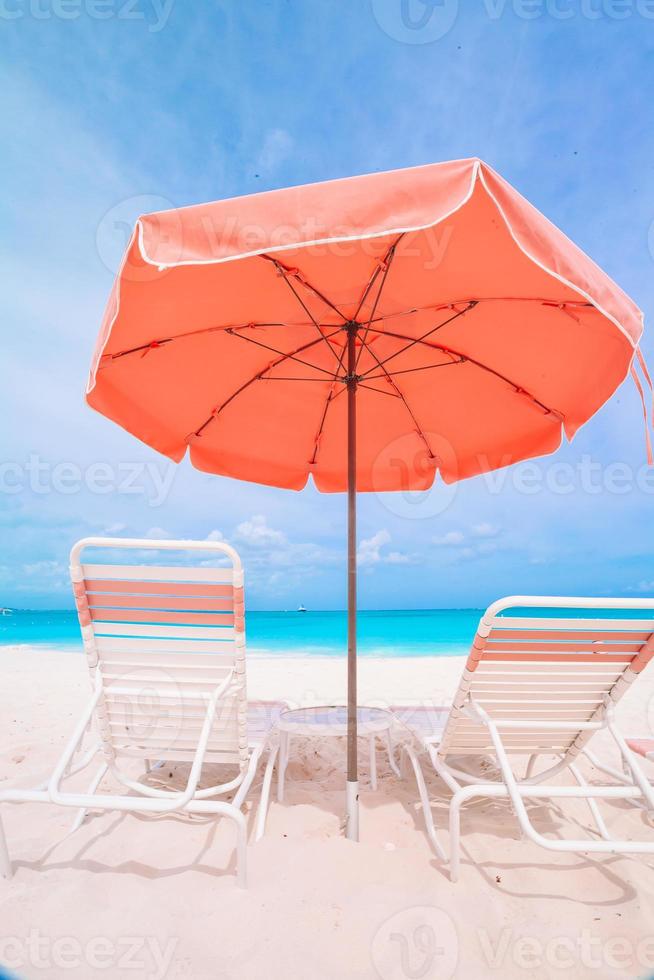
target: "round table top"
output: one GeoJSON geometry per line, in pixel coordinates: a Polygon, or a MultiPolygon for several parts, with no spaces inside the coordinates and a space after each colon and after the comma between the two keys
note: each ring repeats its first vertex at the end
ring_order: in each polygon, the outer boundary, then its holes
{"type": "MultiPolygon", "coordinates": [[[[343,705],[328,705],[285,710],[280,713],[278,727],[281,731],[300,734],[317,734],[329,736],[344,736],[347,732],[347,707],[343,705]]],[[[385,709],[373,707],[357,706],[358,734],[363,736],[386,731],[390,728],[393,720],[392,713],[385,709]]]]}

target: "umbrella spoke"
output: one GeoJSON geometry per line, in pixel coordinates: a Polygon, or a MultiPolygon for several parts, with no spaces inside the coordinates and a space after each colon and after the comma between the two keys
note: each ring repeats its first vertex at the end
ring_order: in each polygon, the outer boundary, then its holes
{"type": "Polygon", "coordinates": [[[274,376],[266,374],[260,377],[259,380],[266,381],[283,381],[292,382],[297,381],[314,383],[325,384],[330,383],[330,378],[313,378],[301,376],[274,376]]]}
{"type": "MultiPolygon", "coordinates": [[[[564,415],[557,410],[549,407],[533,395],[521,385],[515,382],[500,372],[476,358],[452,348],[424,341],[421,338],[418,342],[428,347],[432,350],[438,350],[456,359],[450,363],[468,363],[489,373],[507,384],[514,389],[516,393],[524,395],[531,400],[548,415],[552,415],[560,421],[564,421],[564,415]]],[[[410,340],[407,336],[388,331],[379,330],[379,334],[403,340],[410,340]]],[[[367,373],[361,376],[368,379],[371,376],[367,373]]],[[[386,362],[381,362],[380,367],[386,362]]]]}
{"type": "Polygon", "coordinates": [[[400,398],[401,396],[395,392],[381,389],[368,385],[359,383],[357,387],[358,389],[362,389],[377,393],[383,395],[395,398],[400,398]]]}
{"type": "MultiPolygon", "coordinates": [[[[383,270],[381,281],[370,315],[366,324],[361,342],[361,346],[356,359],[355,370],[360,360],[370,328],[371,322],[375,315],[387,278],[398,245],[403,235],[400,235],[389,249],[383,262],[378,265],[370,285],[374,282],[380,270],[383,270]]],[[[354,320],[356,321],[365,300],[368,291],[366,291],[357,310],[354,320]]]]}
{"type": "MultiPolygon", "coordinates": [[[[405,233],[401,233],[387,250],[383,260],[378,260],[374,270],[365,288],[359,303],[355,314],[352,320],[357,321],[364,304],[370,291],[379,275],[383,271],[387,271],[387,267],[394,255],[396,247],[405,233]]],[[[379,300],[379,293],[376,299],[379,300]]],[[[372,319],[373,313],[370,319],[372,319]]]]}
{"type": "MultiPolygon", "coordinates": [[[[291,353],[285,353],[276,361],[266,367],[245,382],[220,405],[212,411],[206,420],[187,437],[187,442],[194,436],[199,436],[214,419],[218,417],[229,404],[253,384],[262,379],[265,374],[273,368],[300,353],[315,346],[320,342],[320,338],[306,343],[291,353]]],[[[330,337],[340,332],[340,327],[327,336],[330,337]]],[[[329,375],[334,381],[336,376],[329,375]]],[[[242,336],[240,335],[234,334],[234,336],[242,336]]]]}
{"type": "Polygon", "coordinates": [[[341,369],[342,365],[342,356],[339,356],[336,351],[332,345],[327,339],[323,333],[321,328],[319,324],[315,324],[315,327],[319,334],[320,338],[324,340],[328,348],[335,359],[337,363],[337,369],[336,374],[341,369]]]}
{"type": "Polygon", "coordinates": [[[444,362],[425,365],[397,371],[386,372],[383,374],[366,374],[367,380],[371,380],[386,377],[393,377],[404,374],[451,366],[457,364],[465,363],[466,359],[464,356],[444,362]]]}
{"type": "Polygon", "coordinates": [[[306,278],[297,271],[287,269],[279,262],[266,255],[262,255],[261,257],[273,262],[279,275],[283,278],[301,307],[308,316],[322,339],[324,339],[331,353],[338,362],[338,356],[329,342],[325,339],[319,322],[313,315],[290,280],[291,275],[295,278],[325,303],[342,318],[345,319],[343,315],[334,304],[329,301],[323,294],[310,284],[306,278]]]}
{"type": "MultiPolygon", "coordinates": [[[[593,303],[583,301],[561,300],[550,300],[538,297],[501,297],[497,296],[477,298],[476,303],[508,302],[527,303],[536,303],[541,305],[555,307],[570,315],[570,309],[596,309],[593,303]]],[[[430,311],[435,312],[452,308],[462,304],[467,304],[473,301],[468,298],[453,300],[448,302],[421,307],[415,307],[400,311],[380,314],[371,320],[372,324],[430,311]]]]}
{"type": "MultiPolygon", "coordinates": [[[[296,356],[297,352],[288,353],[273,347],[260,341],[254,339],[243,334],[237,333],[228,328],[226,331],[230,335],[282,356],[285,360],[289,359],[326,375],[330,378],[337,376],[332,372],[320,366],[314,364],[296,356]]],[[[312,343],[311,347],[323,340],[331,347],[322,332],[320,332],[320,337],[312,343]]],[[[300,351],[307,348],[299,348],[300,351]]],[[[338,334],[338,330],[333,332],[338,334]]]]}
{"type": "Polygon", "coordinates": [[[309,281],[298,269],[285,267],[278,259],[265,254],[261,254],[260,257],[272,263],[275,267],[278,273],[286,282],[289,287],[304,310],[313,322],[318,326],[318,323],[313,316],[290,281],[290,278],[294,278],[321,300],[346,323],[348,318],[339,310],[337,306],[312,284],[309,281]]]}
{"type": "Polygon", "coordinates": [[[213,332],[234,332],[247,329],[278,327],[305,327],[310,325],[306,323],[262,322],[250,322],[250,323],[231,326],[215,325],[157,339],[151,340],[143,344],[111,354],[102,355],[104,360],[115,360],[127,355],[140,352],[143,354],[178,340],[194,337],[213,332]]]}
{"type": "MultiPolygon", "coordinates": [[[[331,404],[340,393],[346,390],[345,384],[335,394],[336,384],[336,379],[333,380],[322,411],[320,423],[314,441],[314,447],[312,457],[309,463],[312,465],[316,463],[321,439],[328,411],[331,404]]],[[[346,353],[347,347],[344,345],[338,359],[339,363],[339,371],[342,367],[344,358],[346,353]]]]}
{"type": "MultiPolygon", "coordinates": [[[[442,328],[460,317],[471,310],[478,304],[478,300],[473,300],[468,302],[468,304],[465,309],[457,311],[450,317],[443,322],[435,326],[417,338],[405,338],[409,342],[399,350],[378,362],[378,366],[382,367],[390,361],[396,358],[410,349],[417,344],[422,343],[429,337],[442,328]]],[[[388,336],[398,336],[389,331],[379,331],[388,336]]],[[[364,373],[363,377],[367,376],[364,373]]],[[[447,348],[440,348],[445,350],[447,348]]]]}
{"type": "MultiPolygon", "coordinates": [[[[383,374],[402,402],[413,422],[416,432],[423,442],[427,450],[430,459],[437,459],[432,450],[426,435],[423,431],[417,418],[409,405],[405,396],[384,366],[370,345],[368,345],[362,338],[362,343],[377,363],[378,367],[382,370],[383,374]]],[[[361,385],[361,379],[357,383],[361,385]]]]}

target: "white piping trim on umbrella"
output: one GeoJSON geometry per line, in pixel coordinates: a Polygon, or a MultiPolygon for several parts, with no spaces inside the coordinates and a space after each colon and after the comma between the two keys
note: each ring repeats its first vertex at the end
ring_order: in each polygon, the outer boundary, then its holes
{"type": "MultiPolygon", "coordinates": [[[[143,224],[141,218],[138,218],[134,229],[121,263],[117,276],[116,311],[113,317],[93,371],[89,378],[86,391],[87,396],[95,388],[98,367],[111,334],[120,309],[120,278],[130,250],[136,236],[142,259],[148,264],[156,267],[159,271],[180,266],[220,264],[268,253],[272,249],[263,249],[220,259],[190,260],[176,263],[162,264],[156,262],[148,256],[143,239],[143,224]]],[[[394,234],[405,233],[398,230],[397,232],[385,230],[385,231],[366,236],[351,236],[339,238],[330,238],[276,247],[271,251],[279,252],[300,247],[309,247],[314,245],[352,241],[369,240],[394,234]]],[[[426,230],[437,225],[451,216],[463,207],[470,199],[473,193],[481,161],[475,160],[468,192],[458,205],[436,222],[419,227],[405,229],[406,232],[411,231],[426,230]]],[[[177,209],[169,209],[167,213],[177,209]]]]}
{"type": "MultiPolygon", "coordinates": [[[[265,254],[271,251],[278,252],[327,244],[371,240],[383,237],[425,231],[442,223],[466,205],[472,196],[478,179],[503,220],[512,239],[522,253],[547,275],[566,286],[590,303],[603,316],[619,330],[633,348],[633,353],[621,384],[626,380],[630,372],[640,340],[634,341],[619,321],[602,307],[589,293],[538,261],[519,241],[507,216],[486,182],[481,161],[475,158],[468,191],[458,204],[436,221],[422,225],[384,230],[373,234],[333,237],[270,247],[223,258],[162,263],[154,261],[147,253],[144,240],[144,225],[139,217],[121,264],[117,278],[116,309],[87,386],[86,395],[90,394],[95,386],[98,366],[110,337],[120,309],[120,278],[130,249],[136,236],[142,259],[148,264],[156,267],[159,271],[184,266],[216,265],[265,254]]],[[[642,337],[643,325],[643,312],[639,311],[642,337]]],[[[599,407],[597,411],[612,397],[612,392],[599,407]]],[[[578,431],[591,419],[578,426],[578,431]]]]}
{"type": "MultiPolygon", "coordinates": [[[[516,237],[508,218],[487,183],[480,167],[480,176],[481,182],[486,192],[493,202],[504,222],[514,242],[528,259],[548,275],[572,289],[592,304],[602,315],[616,326],[626,337],[634,349],[638,347],[639,341],[634,342],[617,319],[609,313],[588,293],[580,287],[575,285],[564,277],[547,267],[532,255],[520,242],[516,237]]],[[[643,313],[639,310],[641,322],[641,336],[643,327],[643,313]]]]}
{"type": "Polygon", "coordinates": [[[195,265],[203,265],[222,264],[247,258],[254,257],[272,252],[276,253],[301,248],[306,248],[322,245],[369,240],[420,231],[424,231],[434,227],[446,220],[463,207],[470,199],[474,190],[481,161],[476,160],[473,169],[469,190],[459,203],[448,212],[436,221],[421,225],[401,228],[387,229],[369,234],[345,236],[336,236],[257,249],[252,251],[213,259],[196,260],[192,259],[167,263],[156,262],[147,255],[143,238],[143,227],[140,217],[136,223],[139,230],[139,247],[142,257],[147,263],[156,267],[161,271],[172,268],[195,265]]]}
{"type": "MultiPolygon", "coordinates": [[[[623,378],[619,383],[620,387],[630,376],[644,328],[644,317],[643,312],[639,310],[641,325],[641,332],[638,341],[634,342],[619,321],[609,313],[587,293],[579,287],[575,286],[557,273],[547,268],[526,250],[516,238],[509,220],[495,196],[490,189],[480,168],[481,182],[486,192],[493,202],[498,212],[502,218],[513,240],[526,257],[547,274],[573,289],[587,300],[608,320],[614,324],[627,339],[633,348],[633,352],[623,378]]],[[[575,434],[591,421],[600,410],[608,403],[615,393],[615,388],[598,407],[593,414],[576,428],[575,434]]]]}
{"type": "MultiPolygon", "coordinates": [[[[588,301],[625,336],[634,349],[638,346],[638,341],[634,342],[620,322],[603,308],[590,294],[561,275],[550,269],[533,256],[521,243],[514,233],[511,223],[487,183],[484,175],[481,160],[475,159],[468,191],[458,204],[436,221],[421,225],[387,229],[367,235],[337,236],[287,244],[255,250],[221,258],[207,259],[192,259],[166,263],[157,262],[148,255],[144,240],[144,229],[142,221],[138,218],[135,231],[138,235],[139,250],[144,261],[162,271],[166,269],[187,266],[221,264],[265,254],[271,251],[278,252],[321,245],[370,240],[386,236],[413,233],[434,228],[446,220],[467,204],[473,193],[478,178],[503,220],[512,239],[522,253],[534,264],[549,276],[566,286],[588,301]]],[[[639,310],[642,335],[643,313],[639,310]]]]}

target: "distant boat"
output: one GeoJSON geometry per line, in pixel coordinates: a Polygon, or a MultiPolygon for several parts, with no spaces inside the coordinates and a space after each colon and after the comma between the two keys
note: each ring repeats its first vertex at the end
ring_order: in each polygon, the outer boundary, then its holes
{"type": "Polygon", "coordinates": [[[301,603],[297,611],[301,613],[306,613],[307,611],[307,610],[301,603]]]}
{"type": "Polygon", "coordinates": [[[13,610],[7,607],[0,607],[0,614],[4,616],[8,616],[12,615],[13,610]]]}

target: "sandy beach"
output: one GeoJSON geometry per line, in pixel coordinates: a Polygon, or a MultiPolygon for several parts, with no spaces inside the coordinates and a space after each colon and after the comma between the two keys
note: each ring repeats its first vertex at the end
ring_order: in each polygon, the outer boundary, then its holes
{"type": "MultiPolygon", "coordinates": [[[[290,762],[285,803],[272,802],[264,841],[248,846],[249,886],[244,892],[234,885],[233,829],[228,822],[176,816],[153,819],[113,813],[92,815],[77,833],[67,838],[73,811],[44,805],[3,806],[2,813],[14,866],[14,878],[0,882],[0,961],[25,977],[130,977],[258,980],[263,977],[342,978],[551,977],[646,977],[654,972],[654,863],[651,859],[551,854],[521,839],[516,822],[505,803],[476,802],[464,816],[462,879],[453,885],[427,843],[413,778],[401,782],[392,772],[383,751],[378,751],[379,788],[369,790],[367,752],[362,749],[361,844],[352,844],[341,837],[343,743],[298,740],[290,762]]],[[[37,784],[51,769],[87,696],[88,678],[83,657],[72,653],[5,648],[0,654],[3,683],[0,719],[0,779],[3,787],[37,784]]],[[[461,658],[362,660],[360,671],[360,702],[382,705],[448,700],[457,684],[461,658]]],[[[285,697],[298,705],[342,700],[345,666],[341,659],[251,658],[247,667],[251,698],[285,697]]],[[[620,706],[620,719],[626,732],[648,732],[654,674],[650,669],[620,706]]],[[[531,810],[539,830],[558,829],[570,817],[567,835],[589,822],[584,803],[531,810]]],[[[603,806],[607,823],[626,834],[642,832],[642,817],[619,804],[603,806]]],[[[434,775],[428,778],[436,822],[447,848],[444,787],[434,775]]],[[[258,799],[259,775],[247,812],[253,839],[253,809],[258,799]]]]}

